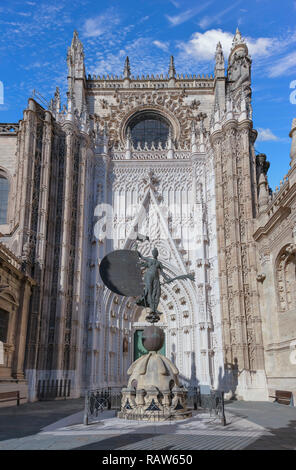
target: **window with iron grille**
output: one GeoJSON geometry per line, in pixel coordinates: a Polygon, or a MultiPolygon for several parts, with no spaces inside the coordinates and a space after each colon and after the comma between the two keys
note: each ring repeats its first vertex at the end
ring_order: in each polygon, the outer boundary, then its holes
{"type": "Polygon", "coordinates": [[[1,342],[6,343],[7,341],[8,325],[9,317],[9,313],[6,311],[2,309],[0,309],[0,341],[3,341],[1,342]]]}
{"type": "Polygon", "coordinates": [[[169,123],[162,115],[152,111],[147,111],[136,114],[131,120],[128,125],[131,131],[131,136],[135,147],[140,143],[142,147],[145,143],[150,147],[153,141],[156,147],[160,142],[164,146],[167,141],[169,132],[169,123]]]}
{"type": "Polygon", "coordinates": [[[7,222],[7,215],[8,201],[9,187],[9,183],[8,179],[1,175],[0,176],[0,225],[8,223],[7,222]]]}

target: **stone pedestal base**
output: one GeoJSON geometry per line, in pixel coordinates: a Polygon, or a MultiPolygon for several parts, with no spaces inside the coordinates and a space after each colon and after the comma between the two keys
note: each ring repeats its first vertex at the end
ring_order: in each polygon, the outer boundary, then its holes
{"type": "Polygon", "coordinates": [[[124,419],[152,421],[159,421],[185,419],[192,416],[191,410],[187,410],[187,390],[182,386],[180,386],[178,376],[179,372],[175,365],[168,359],[164,356],[153,351],[141,357],[132,364],[127,372],[130,377],[127,387],[122,389],[122,397],[121,410],[118,414],[118,417],[124,419]]]}

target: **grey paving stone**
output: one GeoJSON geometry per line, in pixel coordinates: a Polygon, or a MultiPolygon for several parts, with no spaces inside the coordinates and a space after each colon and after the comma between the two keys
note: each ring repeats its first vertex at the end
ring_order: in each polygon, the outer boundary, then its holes
{"type": "Polygon", "coordinates": [[[87,450],[189,450],[224,449],[267,450],[276,449],[287,450],[296,449],[296,409],[277,404],[258,402],[233,402],[226,404],[227,426],[223,427],[216,421],[210,420],[204,415],[198,415],[187,421],[162,424],[120,421],[111,415],[105,416],[105,429],[103,421],[86,427],[79,423],[79,414],[83,409],[83,399],[76,400],[49,402],[41,402],[0,409],[0,450],[8,449],[15,450],[35,450],[39,449],[62,450],[72,449],[87,450]]]}

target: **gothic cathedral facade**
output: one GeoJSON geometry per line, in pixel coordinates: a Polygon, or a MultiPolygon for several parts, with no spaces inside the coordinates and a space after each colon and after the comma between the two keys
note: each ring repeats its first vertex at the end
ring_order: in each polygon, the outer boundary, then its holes
{"type": "Polygon", "coordinates": [[[103,285],[99,272],[100,261],[112,250],[138,248],[146,257],[156,245],[162,263],[172,276],[194,272],[195,280],[164,284],[159,308],[162,313],[159,325],[165,330],[165,355],[178,366],[183,384],[188,387],[202,385],[223,389],[230,396],[248,400],[268,400],[276,389],[296,391],[296,298],[295,294],[296,202],[296,120],[292,129],[291,169],[278,190],[272,193],[267,182],[268,163],[264,154],[256,155],[254,148],[257,132],[253,129],[251,95],[251,61],[246,43],[237,29],[233,42],[226,71],[221,43],[217,44],[214,76],[178,75],[171,56],[168,75],[133,76],[127,57],[122,76],[85,76],[83,47],[75,31],[67,56],[68,74],[67,104],[62,107],[59,89],[47,109],[30,97],[22,119],[16,124],[1,124],[0,142],[1,226],[2,242],[21,264],[21,271],[34,280],[29,308],[23,378],[27,381],[29,401],[37,400],[44,383],[67,388],[67,397],[80,397],[89,388],[126,385],[128,365],[140,354],[139,338],[145,324],[145,309],[137,305],[134,298],[117,296],[103,285]],[[137,243],[136,236],[144,236],[144,241],[137,243]]]}

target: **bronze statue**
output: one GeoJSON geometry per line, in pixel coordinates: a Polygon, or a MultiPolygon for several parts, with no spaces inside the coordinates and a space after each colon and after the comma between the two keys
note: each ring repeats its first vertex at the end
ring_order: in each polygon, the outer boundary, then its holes
{"type": "Polygon", "coordinates": [[[165,274],[163,265],[158,259],[158,251],[156,247],[153,248],[152,253],[153,258],[145,257],[137,250],[138,255],[143,261],[139,266],[146,269],[144,276],[144,293],[136,302],[138,305],[150,308],[151,311],[146,318],[151,324],[159,321],[161,312],[157,310],[161,294],[161,285],[159,276],[161,273],[165,280],[164,284],[172,282],[178,279],[189,279],[194,280],[194,274],[190,274],[182,275],[171,278],[165,274]]]}
{"type": "MultiPolygon", "coordinates": [[[[158,251],[156,247],[152,250],[152,257],[144,257],[137,249],[131,250],[116,250],[106,255],[100,263],[100,275],[105,285],[116,294],[128,297],[138,297],[136,304],[150,309],[150,313],[147,315],[146,320],[151,323],[155,323],[159,321],[161,312],[157,310],[161,294],[161,285],[172,282],[179,279],[187,279],[194,280],[194,274],[185,274],[170,278],[164,271],[165,268],[158,259],[158,251]],[[142,279],[142,275],[141,268],[145,268],[144,279],[142,279]],[[165,281],[160,283],[160,273],[165,281]]],[[[136,239],[143,242],[149,238],[147,237],[138,238],[136,239]]]]}

